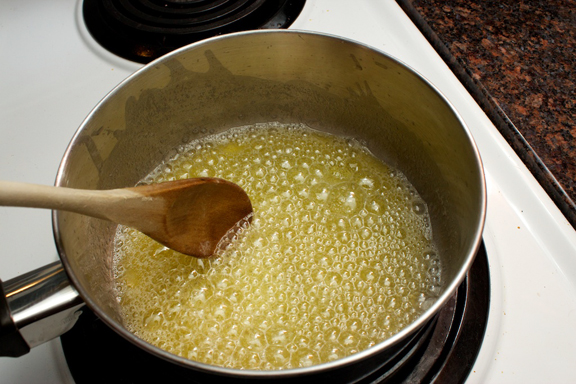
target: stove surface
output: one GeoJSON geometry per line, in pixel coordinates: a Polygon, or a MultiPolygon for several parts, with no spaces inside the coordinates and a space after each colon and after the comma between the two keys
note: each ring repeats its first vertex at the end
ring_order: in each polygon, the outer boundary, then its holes
{"type": "MultiPolygon", "coordinates": [[[[474,101],[414,25],[394,1],[348,0],[309,0],[291,28],[335,34],[359,41],[396,57],[428,78],[454,105],[468,125],[476,141],[485,166],[487,180],[488,208],[484,237],[490,273],[491,287],[490,315],[483,344],[467,383],[566,383],[574,380],[572,365],[576,351],[576,233],[474,101]]],[[[67,144],[82,121],[103,96],[142,65],[117,57],[100,47],[86,30],[81,15],[81,0],[29,1],[23,2],[0,2],[1,49],[6,53],[0,63],[0,179],[53,185],[58,166],[67,144]]],[[[4,255],[0,259],[0,277],[3,281],[58,259],[52,235],[50,211],[1,207],[0,212],[0,245],[4,255]]],[[[34,349],[22,358],[0,358],[0,383],[74,382],[65,363],[60,340],[57,339],[34,349]]]]}

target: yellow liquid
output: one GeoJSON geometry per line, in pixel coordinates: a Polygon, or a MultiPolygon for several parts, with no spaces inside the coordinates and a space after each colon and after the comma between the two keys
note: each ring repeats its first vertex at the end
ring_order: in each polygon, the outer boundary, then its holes
{"type": "Polygon", "coordinates": [[[177,355],[209,364],[243,369],[274,370],[309,366],[341,358],[370,347],[390,337],[415,320],[438,294],[440,280],[440,264],[432,243],[426,205],[403,175],[382,163],[356,142],[314,131],[299,125],[268,124],[241,128],[182,147],[176,156],[145,179],[146,183],[201,176],[220,177],[237,183],[247,191],[255,208],[253,220],[234,243],[215,258],[200,260],[176,253],[131,229],[119,228],[116,239],[115,272],[118,295],[126,326],[142,339],[177,355]]]}

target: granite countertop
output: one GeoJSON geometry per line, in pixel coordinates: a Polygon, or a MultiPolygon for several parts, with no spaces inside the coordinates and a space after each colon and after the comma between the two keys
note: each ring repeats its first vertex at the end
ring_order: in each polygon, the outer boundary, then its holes
{"type": "Polygon", "coordinates": [[[576,223],[576,83],[576,0],[471,0],[396,0],[423,33],[476,100],[574,227],[576,223]]]}

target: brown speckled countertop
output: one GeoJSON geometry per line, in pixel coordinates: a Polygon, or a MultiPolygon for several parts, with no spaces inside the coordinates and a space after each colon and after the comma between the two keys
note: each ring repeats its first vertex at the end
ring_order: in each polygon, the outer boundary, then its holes
{"type": "Polygon", "coordinates": [[[576,0],[443,0],[396,0],[429,40],[518,154],[575,228],[576,224],[576,0]]]}

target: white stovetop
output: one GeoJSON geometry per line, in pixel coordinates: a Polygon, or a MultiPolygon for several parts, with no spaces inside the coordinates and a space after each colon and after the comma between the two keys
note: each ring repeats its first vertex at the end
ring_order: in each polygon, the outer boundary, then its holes
{"type": "MultiPolygon", "coordinates": [[[[499,134],[496,129],[403,12],[393,0],[308,0],[302,13],[291,28],[325,32],[355,39],[391,54],[420,72],[441,90],[465,119],[477,143],[486,168],[488,197],[488,211],[484,239],[488,255],[493,292],[487,334],[478,359],[469,378],[468,383],[567,383],[576,381],[573,369],[576,358],[576,233],[499,134]]],[[[29,0],[21,2],[0,1],[0,47],[3,54],[0,60],[0,179],[52,185],[61,157],[71,137],[84,118],[105,94],[140,66],[113,56],[95,45],[84,29],[79,12],[80,0],[29,0]]],[[[57,259],[48,211],[14,208],[0,208],[0,278],[6,280],[57,259]]],[[[36,348],[22,358],[0,358],[0,383],[33,383],[72,382],[61,353],[59,339],[36,348]]]]}

